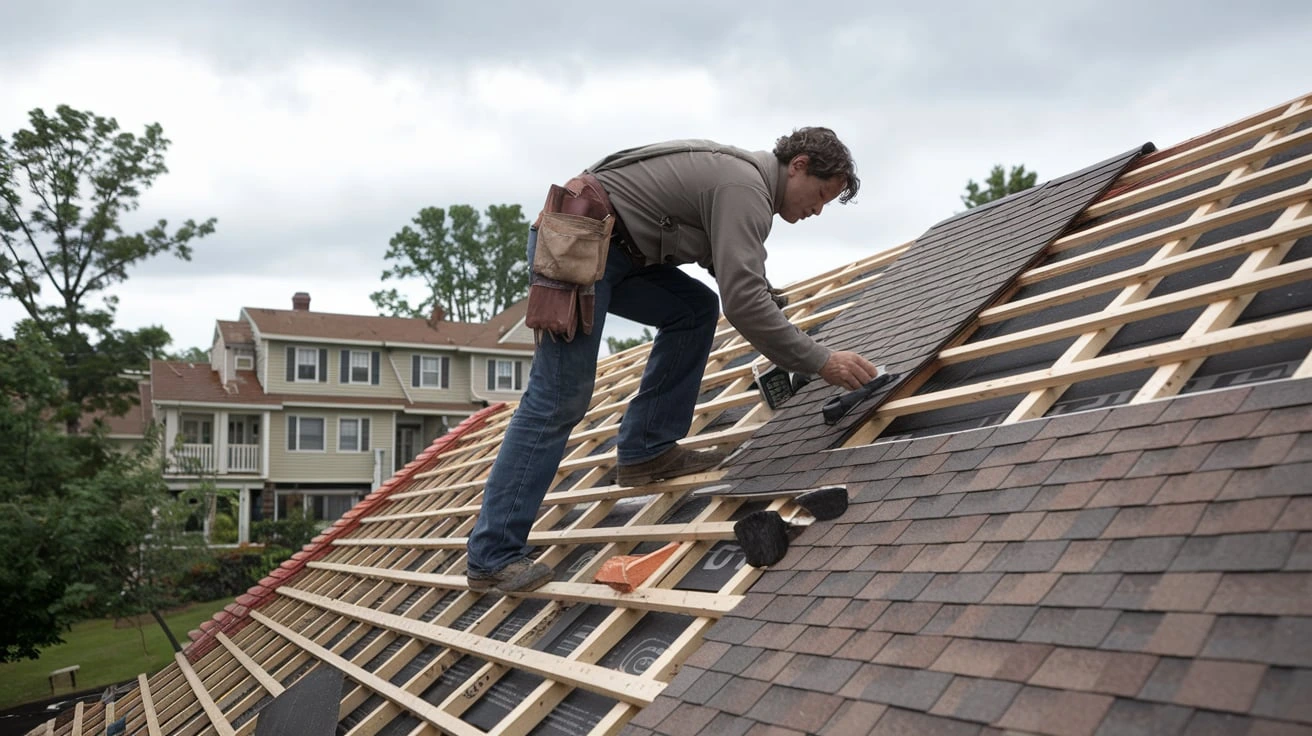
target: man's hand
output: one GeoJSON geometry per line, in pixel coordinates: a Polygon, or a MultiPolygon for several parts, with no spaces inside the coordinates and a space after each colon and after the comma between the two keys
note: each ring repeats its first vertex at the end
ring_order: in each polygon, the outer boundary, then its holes
{"type": "Polygon", "coordinates": [[[832,353],[827,361],[820,370],[820,377],[830,384],[850,390],[856,390],[875,378],[878,371],[876,366],[864,357],[854,352],[841,351],[832,353]]]}

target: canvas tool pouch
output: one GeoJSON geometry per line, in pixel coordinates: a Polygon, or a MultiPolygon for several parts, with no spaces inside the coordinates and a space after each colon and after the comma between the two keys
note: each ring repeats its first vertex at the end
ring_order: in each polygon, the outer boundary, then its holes
{"type": "Polygon", "coordinates": [[[579,177],[561,187],[553,184],[538,223],[538,239],[533,267],[535,272],[554,280],[586,286],[593,284],[604,276],[607,254],[615,219],[606,204],[589,195],[579,177]]]}
{"type": "Polygon", "coordinates": [[[595,284],[604,275],[612,231],[616,220],[604,192],[593,177],[586,175],[571,180],[563,187],[552,185],[545,205],[536,223],[537,235],[527,308],[526,325],[535,330],[539,341],[543,330],[570,342],[580,327],[590,335],[594,320],[595,284]]]}

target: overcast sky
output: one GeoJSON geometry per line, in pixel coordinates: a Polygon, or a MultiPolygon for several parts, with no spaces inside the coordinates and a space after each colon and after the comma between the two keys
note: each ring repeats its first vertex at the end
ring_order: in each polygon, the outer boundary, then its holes
{"type": "MultiPolygon", "coordinates": [[[[807,277],[911,239],[956,210],[967,178],[982,179],[994,163],[1025,164],[1047,181],[1149,141],[1163,147],[1312,91],[1312,4],[1304,0],[991,2],[742,2],[584,3],[297,0],[202,2],[0,2],[0,135],[8,139],[34,109],[66,104],[112,117],[133,133],[156,121],[172,141],[166,174],[142,199],[140,219],[218,218],[217,233],[197,242],[191,263],[163,257],[139,266],[118,289],[120,327],[162,324],[178,348],[210,345],[215,319],[235,319],[242,306],[289,308],[294,291],[309,291],[314,310],[371,314],[388,240],[425,205],[518,203],[535,215],[547,190],[611,151],[671,138],[704,137],[760,151],[797,126],[828,125],[852,148],[863,184],[858,200],[793,227],[777,219],[770,241],[770,277],[777,285],[807,277]]],[[[0,301],[0,334],[9,335],[23,312],[14,301],[0,301]]]]}

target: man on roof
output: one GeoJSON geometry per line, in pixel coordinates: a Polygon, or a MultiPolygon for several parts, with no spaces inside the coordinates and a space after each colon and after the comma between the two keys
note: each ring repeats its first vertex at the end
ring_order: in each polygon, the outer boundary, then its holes
{"type": "MultiPolygon", "coordinates": [[[[630,401],[619,430],[617,484],[631,487],[708,470],[725,460],[726,451],[694,451],[676,444],[689,430],[720,311],[716,293],[678,268],[679,264],[698,263],[714,275],[728,322],[765,357],[786,370],[819,376],[830,384],[854,391],[877,376],[877,367],[860,354],[828,349],[789,322],[772,296],[765,272],[766,241],[775,215],[790,224],[818,215],[835,199],[845,204],[856,195],[860,182],[849,150],[828,127],[806,127],[779,138],[773,151],[751,152],[706,141],[676,141],[618,152],[588,169],[607,193],[618,220],[602,278],[595,286],[595,312],[591,334],[578,333],[572,341],[544,338],[537,348],[526,390],[508,427],[485,487],[481,511],[468,543],[467,580],[471,590],[530,591],[552,579],[552,568],[529,558],[528,535],[545,494],[553,482],[572,428],[584,417],[592,397],[602,328],[608,312],[658,329],[637,395],[630,401]]],[[[530,230],[530,264],[538,233],[530,230]]]]}

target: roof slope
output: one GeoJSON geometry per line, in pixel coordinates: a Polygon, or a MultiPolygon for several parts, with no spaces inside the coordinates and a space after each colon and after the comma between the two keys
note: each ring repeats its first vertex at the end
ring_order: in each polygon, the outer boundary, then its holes
{"type": "Polygon", "coordinates": [[[902,378],[857,407],[835,427],[825,425],[819,407],[834,394],[832,389],[817,380],[799,392],[755,438],[729,478],[750,487],[757,485],[765,464],[832,448],[864,417],[863,408],[877,402],[915,375],[976,313],[1005,290],[1016,274],[1037,259],[1045,248],[1140,155],[1154,149],[1150,143],[1088,168],[946,219],[921,236],[876,285],[863,295],[860,304],[825,329],[825,344],[833,349],[857,351],[884,365],[902,378]]]}
{"type": "Polygon", "coordinates": [[[306,310],[287,310],[247,307],[242,310],[262,336],[274,335],[310,339],[405,343],[440,346],[532,350],[532,344],[510,344],[497,342],[501,336],[523,318],[526,311],[527,300],[522,300],[485,323],[473,323],[442,321],[434,328],[425,319],[337,314],[306,310]]]}
{"type": "Polygon", "coordinates": [[[250,324],[244,320],[234,321],[217,320],[217,328],[227,346],[248,345],[254,342],[253,334],[250,324]]]}
{"type": "MultiPolygon", "coordinates": [[[[317,666],[345,674],[339,730],[360,734],[479,733],[969,734],[1296,733],[1312,726],[1305,695],[1312,678],[1312,510],[1304,477],[1312,467],[1312,140],[1312,99],[1301,99],[1135,164],[1080,214],[1063,213],[1056,241],[1010,266],[1007,286],[983,290],[944,327],[948,343],[924,346],[930,361],[895,387],[868,415],[821,438],[835,449],[780,454],[743,479],[788,489],[846,482],[855,503],[836,521],[814,522],[791,500],[690,499],[690,490],[722,481],[736,466],[636,489],[612,485],[617,425],[645,367],[646,345],[600,360],[593,406],[575,433],[529,540],[557,574],[543,589],[512,599],[465,589],[463,548],[513,406],[491,406],[436,443],[311,544],[196,632],[185,655],[113,705],[135,733],[155,717],[163,733],[252,733],[261,707],[317,666]],[[786,559],[767,571],[749,567],[733,539],[733,520],[760,507],[778,511],[799,533],[786,559]],[[669,543],[672,553],[633,594],[593,582],[605,558],[656,551],[669,543]]],[[[751,384],[756,352],[724,324],[707,368],[688,446],[738,447],[758,432],[811,417],[773,417],[751,384]]],[[[827,341],[830,326],[888,296],[901,247],[791,287],[790,320],[827,341]]],[[[68,715],[56,734],[103,731],[104,706],[68,715]]],[[[1019,197],[948,223],[967,229],[1026,199],[1019,197]]],[[[956,288],[972,292],[993,261],[981,260],[956,288]]],[[[926,284],[908,278],[898,301],[916,302],[926,284]]]]}
{"type": "Polygon", "coordinates": [[[263,390],[254,371],[238,370],[227,384],[223,384],[217,371],[212,370],[211,365],[177,361],[151,361],[151,383],[154,387],[156,401],[167,403],[178,402],[187,403],[249,405],[254,408],[293,404],[322,403],[347,405],[392,406],[403,409],[442,411],[472,414],[483,406],[479,402],[416,402],[398,397],[374,397],[346,396],[330,394],[270,393],[263,390]]]}
{"type": "Polygon", "coordinates": [[[981,734],[992,728],[1057,734],[1292,733],[1312,725],[1312,515],[1312,381],[1305,379],[925,438],[834,451],[818,457],[819,483],[846,483],[854,502],[843,518],[813,525],[715,628],[657,701],[634,719],[630,733],[745,733],[758,724],[788,729],[780,733],[981,734]]]}

